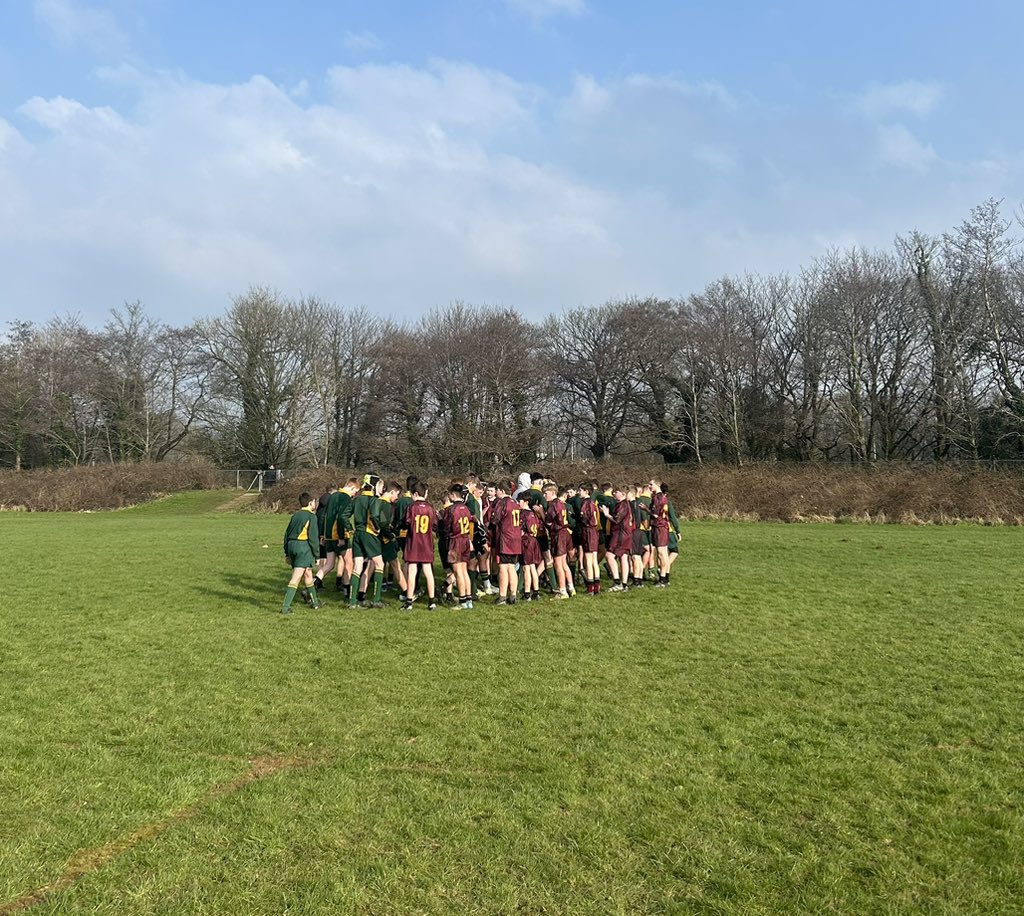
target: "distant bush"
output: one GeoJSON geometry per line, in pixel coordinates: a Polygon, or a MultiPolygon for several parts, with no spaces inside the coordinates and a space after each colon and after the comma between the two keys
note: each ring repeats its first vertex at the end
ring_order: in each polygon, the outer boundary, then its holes
{"type": "MultiPolygon", "coordinates": [[[[862,468],[812,464],[800,465],[754,464],[742,467],[710,466],[659,468],[607,464],[562,462],[537,468],[560,482],[593,479],[625,484],[647,480],[656,472],[670,487],[670,496],[679,514],[687,518],[799,521],[855,521],[879,523],[949,523],[971,521],[989,524],[1024,524],[1024,475],[1020,472],[935,466],[883,465],[862,468]]],[[[292,511],[303,489],[318,496],[329,482],[340,482],[353,475],[350,470],[333,468],[292,473],[285,481],[265,491],[250,507],[258,511],[292,511]]],[[[427,474],[432,499],[439,500],[453,475],[427,474]]]]}
{"type": "Polygon", "coordinates": [[[196,460],[180,463],[132,463],[27,471],[0,471],[0,509],[32,511],[73,511],[115,509],[146,502],[170,493],[214,488],[217,484],[217,471],[207,462],[196,460]]]}

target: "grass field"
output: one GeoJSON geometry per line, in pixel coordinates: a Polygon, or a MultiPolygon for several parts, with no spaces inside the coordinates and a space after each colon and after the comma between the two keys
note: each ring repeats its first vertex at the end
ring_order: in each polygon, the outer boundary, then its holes
{"type": "Polygon", "coordinates": [[[1024,911],[1024,634],[1020,528],[690,524],[670,590],[459,612],[297,608],[290,620],[277,614],[286,574],[279,547],[284,518],[213,511],[227,497],[199,493],[120,513],[0,515],[0,689],[0,913],[690,913],[1007,913],[1024,911]]]}

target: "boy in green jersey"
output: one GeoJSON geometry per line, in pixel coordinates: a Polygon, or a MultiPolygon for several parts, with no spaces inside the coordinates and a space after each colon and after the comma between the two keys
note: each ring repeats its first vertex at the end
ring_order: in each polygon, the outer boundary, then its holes
{"type": "Polygon", "coordinates": [[[382,521],[386,519],[386,524],[381,527],[380,535],[382,548],[382,558],[386,571],[390,571],[395,585],[404,596],[406,589],[406,579],[399,556],[400,543],[399,530],[405,516],[400,521],[396,508],[400,500],[401,486],[399,482],[393,481],[387,484],[381,499],[387,506],[381,513],[382,521]]]}
{"type": "MultiPolygon", "coordinates": [[[[670,526],[668,548],[668,571],[663,578],[666,586],[670,585],[670,576],[671,568],[679,554],[679,541],[681,537],[681,526],[680,521],[670,500],[667,503],[670,526]]],[[[669,487],[663,483],[660,488],[667,498],[669,487]]]]}
{"type": "Polygon", "coordinates": [[[317,595],[314,585],[313,569],[317,564],[314,548],[319,552],[319,534],[315,510],[317,500],[306,491],[299,497],[300,509],[292,515],[285,533],[283,542],[285,559],[292,569],[292,574],[286,589],[282,614],[290,614],[291,606],[297,591],[300,580],[304,580],[303,597],[316,609],[322,606],[317,595]]]}
{"type": "Polygon", "coordinates": [[[358,481],[351,477],[344,486],[333,492],[327,504],[324,536],[327,549],[327,561],[316,575],[321,581],[336,566],[336,590],[341,591],[350,587],[352,568],[352,549],[351,545],[353,496],[358,492],[358,481]]]}
{"type": "Polygon", "coordinates": [[[390,527],[392,507],[380,498],[384,487],[383,479],[375,475],[365,475],[363,486],[353,505],[353,519],[355,531],[353,542],[353,577],[359,582],[358,591],[353,588],[349,597],[349,607],[355,606],[357,601],[367,607],[366,596],[372,579],[374,596],[368,606],[376,608],[383,607],[381,599],[384,566],[382,554],[381,532],[390,527]]]}

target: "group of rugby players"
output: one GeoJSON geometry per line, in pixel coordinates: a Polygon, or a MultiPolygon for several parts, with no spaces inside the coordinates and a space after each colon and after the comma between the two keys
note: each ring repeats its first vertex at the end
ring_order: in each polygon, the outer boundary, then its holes
{"type": "Polygon", "coordinates": [[[402,609],[411,610],[416,599],[418,581],[421,575],[428,609],[436,609],[438,598],[467,610],[479,594],[496,595],[498,605],[540,600],[543,580],[555,600],[576,596],[576,584],[585,585],[587,595],[600,594],[603,563],[615,592],[642,585],[648,577],[656,587],[668,587],[671,568],[678,554],[679,520],[668,498],[668,487],[658,479],[624,488],[590,481],[562,487],[538,474],[522,474],[516,482],[506,479],[484,484],[475,474],[449,484],[439,511],[430,503],[427,483],[410,476],[405,485],[370,474],[324,493],[319,500],[304,492],[285,533],[284,550],[292,572],[282,612],[287,613],[303,579],[302,599],[317,608],[326,575],[335,572],[336,590],[343,593],[350,606],[381,608],[386,575],[402,597],[402,609]],[[442,594],[438,597],[433,570],[436,551],[445,574],[442,594]]]}

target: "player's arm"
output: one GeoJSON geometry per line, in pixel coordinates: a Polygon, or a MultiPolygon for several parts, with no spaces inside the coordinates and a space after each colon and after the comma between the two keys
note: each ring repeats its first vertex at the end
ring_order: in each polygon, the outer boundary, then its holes
{"type": "Polygon", "coordinates": [[[378,498],[372,508],[374,524],[379,531],[379,535],[382,541],[389,541],[393,539],[393,507],[390,503],[378,498]]]}
{"type": "Polygon", "coordinates": [[[667,502],[668,510],[668,515],[670,523],[677,536],[681,534],[681,528],[680,521],[670,500],[667,502]]]}
{"type": "Polygon", "coordinates": [[[354,534],[354,516],[355,500],[350,498],[338,512],[339,534],[342,530],[348,535],[354,534]]]}

